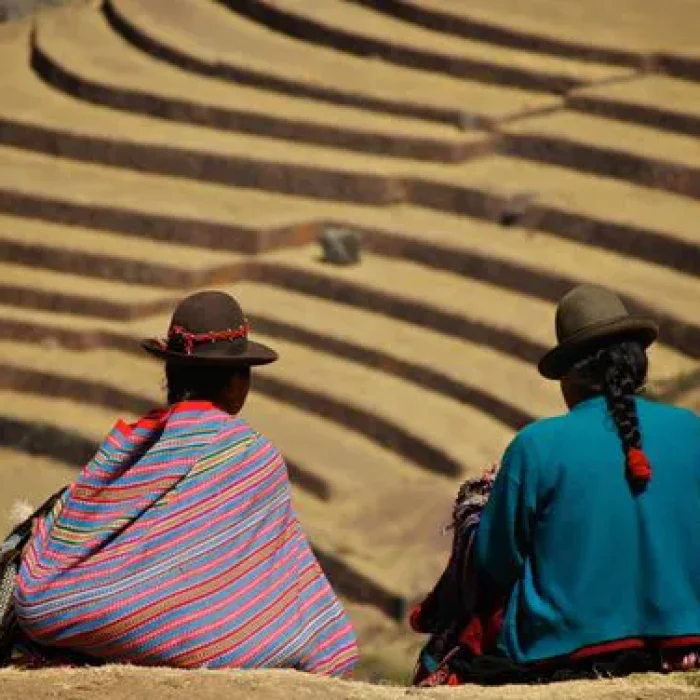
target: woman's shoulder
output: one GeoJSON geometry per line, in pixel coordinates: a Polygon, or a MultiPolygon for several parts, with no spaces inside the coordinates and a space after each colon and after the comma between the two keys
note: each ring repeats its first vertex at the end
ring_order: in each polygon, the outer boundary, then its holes
{"type": "Polygon", "coordinates": [[[216,422],[216,431],[211,441],[211,449],[218,450],[235,448],[236,452],[248,452],[265,453],[270,458],[279,456],[279,452],[272,442],[263,434],[250,425],[244,417],[223,414],[216,422]]]}
{"type": "Polygon", "coordinates": [[[516,436],[514,441],[524,445],[554,438],[567,426],[571,419],[571,414],[563,414],[557,416],[541,418],[533,421],[521,429],[516,436]]]}
{"type": "Polygon", "coordinates": [[[511,471],[517,463],[522,468],[532,469],[535,465],[547,462],[548,457],[561,439],[562,429],[565,424],[566,416],[558,416],[535,420],[521,429],[511,441],[503,457],[503,464],[511,465],[511,471]]]}
{"type": "Polygon", "coordinates": [[[267,439],[252,427],[243,417],[235,416],[221,412],[212,423],[215,428],[216,432],[213,442],[220,443],[233,444],[243,442],[247,442],[251,443],[256,441],[265,440],[267,439]]]}
{"type": "Polygon", "coordinates": [[[647,398],[640,398],[637,403],[642,420],[653,420],[658,422],[662,422],[667,425],[686,429],[697,432],[700,439],[700,416],[691,409],[647,398]]]}
{"type": "Polygon", "coordinates": [[[250,426],[244,418],[227,415],[216,419],[216,429],[213,435],[207,438],[198,459],[198,463],[217,464],[245,464],[247,469],[257,470],[270,468],[277,469],[286,468],[283,457],[270,440],[250,426]]]}
{"type": "Polygon", "coordinates": [[[579,413],[574,411],[555,416],[537,419],[521,429],[516,435],[510,444],[507,451],[512,456],[520,455],[529,462],[546,463],[553,453],[558,453],[563,449],[568,450],[588,432],[585,422],[589,418],[579,413]]]}

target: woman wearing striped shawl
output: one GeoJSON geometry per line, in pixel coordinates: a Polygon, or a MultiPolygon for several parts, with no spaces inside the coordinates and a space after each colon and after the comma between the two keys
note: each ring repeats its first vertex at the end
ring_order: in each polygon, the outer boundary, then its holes
{"type": "Polygon", "coordinates": [[[34,643],[80,654],[90,659],[187,668],[291,668],[328,675],[349,675],[357,660],[356,640],[349,620],[316,561],[291,505],[289,480],[284,461],[274,446],[237,416],[248,394],[251,366],[270,363],[278,357],[271,349],[248,340],[248,327],[237,301],[221,292],[202,292],[185,299],[175,311],[166,341],[146,340],[144,349],[165,360],[169,405],[130,425],[118,421],[92,459],[45,519],[40,520],[22,559],[15,606],[22,633],[34,643]]]}

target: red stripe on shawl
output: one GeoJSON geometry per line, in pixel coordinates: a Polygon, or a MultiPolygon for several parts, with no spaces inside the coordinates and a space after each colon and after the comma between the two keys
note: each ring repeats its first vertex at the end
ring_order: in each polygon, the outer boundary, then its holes
{"type": "MultiPolygon", "coordinates": [[[[259,548],[233,563],[231,569],[244,566],[249,568],[242,568],[239,575],[232,583],[248,573],[257,566],[257,558],[262,548],[259,548]]],[[[119,603],[115,603],[90,613],[84,613],[81,617],[82,622],[94,622],[104,615],[106,611],[111,612],[113,608],[118,607],[119,603]]],[[[131,592],[131,588],[125,588],[126,592],[131,596],[129,600],[131,605],[136,605],[149,598],[153,593],[153,588],[148,588],[135,595],[131,592]]],[[[157,609],[152,616],[123,627],[124,634],[130,632],[137,627],[147,623],[163,612],[157,609]]],[[[70,643],[79,643],[90,639],[94,632],[93,630],[71,636],[70,643]]],[[[199,568],[197,572],[205,574],[220,565],[220,560],[214,559],[199,568]]],[[[189,573],[185,572],[167,581],[171,587],[188,580],[189,573]]],[[[62,627],[63,622],[59,620],[53,625],[47,625],[42,630],[42,634],[48,634],[62,627]]],[[[261,531],[260,535],[265,535],[268,531],[274,531],[278,521],[274,521],[261,531]]],[[[229,552],[230,557],[244,551],[248,543],[244,543],[236,549],[229,552]]],[[[182,594],[194,590],[202,584],[198,583],[182,589],[182,594]]],[[[64,611],[79,609],[81,604],[77,603],[63,608],[64,611]]],[[[157,636],[162,630],[168,630],[168,625],[177,623],[170,623],[150,633],[157,636]]],[[[271,540],[265,549],[274,549],[279,537],[271,540]]],[[[145,636],[133,643],[150,640],[150,636],[145,636]]],[[[124,650],[128,650],[131,646],[127,644],[120,647],[124,650]]],[[[141,610],[145,610],[153,604],[148,603],[141,610]]],[[[35,619],[40,620],[46,619],[38,615],[35,619]]],[[[107,627],[117,621],[116,619],[107,625],[107,627]]],[[[196,618],[193,613],[192,619],[196,618]]]]}
{"type": "Polygon", "coordinates": [[[167,408],[160,407],[154,409],[135,422],[130,424],[121,419],[118,420],[114,428],[125,437],[130,437],[134,430],[139,429],[152,429],[162,423],[169,417],[178,413],[187,412],[193,412],[213,410],[221,410],[216,405],[209,401],[203,400],[191,400],[179,402],[167,408]]]}

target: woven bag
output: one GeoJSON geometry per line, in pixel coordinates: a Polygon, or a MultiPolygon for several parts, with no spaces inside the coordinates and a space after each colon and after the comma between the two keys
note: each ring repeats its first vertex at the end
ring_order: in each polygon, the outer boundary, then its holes
{"type": "Polygon", "coordinates": [[[14,597],[21,560],[22,552],[32,536],[33,523],[36,518],[45,516],[53,507],[56,502],[63,494],[66,489],[62,489],[51,497],[28,518],[15,527],[0,548],[0,667],[9,663],[17,631],[17,620],[14,607],[14,597]]]}

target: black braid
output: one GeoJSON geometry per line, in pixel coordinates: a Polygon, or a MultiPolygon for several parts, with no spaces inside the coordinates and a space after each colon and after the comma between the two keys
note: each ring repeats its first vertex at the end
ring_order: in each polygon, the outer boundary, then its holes
{"type": "Polygon", "coordinates": [[[647,376],[648,362],[645,351],[638,342],[628,341],[604,347],[576,363],[573,368],[574,376],[592,393],[602,393],[606,398],[608,409],[614,421],[625,456],[631,448],[642,449],[642,440],[634,396],[643,388],[647,376]]]}

